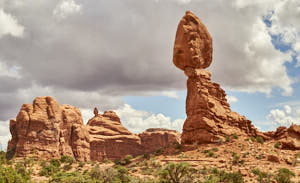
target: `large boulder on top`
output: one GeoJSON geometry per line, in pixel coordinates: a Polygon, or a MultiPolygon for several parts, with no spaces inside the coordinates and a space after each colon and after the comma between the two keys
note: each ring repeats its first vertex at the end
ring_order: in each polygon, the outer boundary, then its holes
{"type": "Polygon", "coordinates": [[[187,118],[183,126],[182,143],[190,144],[193,143],[208,143],[215,142],[219,139],[227,135],[238,134],[245,134],[255,136],[257,135],[257,131],[249,120],[235,112],[231,111],[230,106],[227,101],[225,91],[221,89],[219,84],[211,82],[211,72],[204,70],[212,63],[212,39],[204,24],[191,12],[187,11],[185,15],[179,23],[175,40],[173,62],[175,66],[184,71],[185,75],[188,77],[187,84],[187,89],[186,110],[187,118]]]}

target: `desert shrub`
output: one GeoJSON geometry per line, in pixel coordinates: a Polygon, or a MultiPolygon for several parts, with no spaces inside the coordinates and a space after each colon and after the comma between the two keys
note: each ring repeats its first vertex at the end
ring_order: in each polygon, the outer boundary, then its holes
{"type": "Polygon", "coordinates": [[[189,164],[185,163],[169,163],[159,172],[160,182],[163,183],[189,183],[193,182],[195,173],[196,172],[195,169],[192,169],[189,164]]]}
{"type": "Polygon", "coordinates": [[[202,151],[201,152],[205,154],[209,152],[210,151],[206,149],[202,151]]]}
{"type": "Polygon", "coordinates": [[[74,159],[72,157],[64,155],[64,156],[61,157],[60,162],[63,163],[73,164],[74,163],[74,159]]]}
{"type": "Polygon", "coordinates": [[[49,182],[50,183],[100,183],[100,181],[94,181],[87,175],[82,175],[78,172],[67,173],[65,172],[60,172],[56,174],[55,174],[49,182]]]}
{"type": "Polygon", "coordinates": [[[4,151],[0,151],[0,165],[5,164],[7,163],[6,154],[4,151]]]}
{"type": "Polygon", "coordinates": [[[277,142],[274,144],[274,148],[280,149],[278,148],[280,148],[280,144],[281,143],[277,142]]]}
{"type": "Polygon", "coordinates": [[[55,166],[54,165],[50,163],[51,164],[47,165],[44,167],[42,169],[39,173],[40,176],[47,176],[45,177],[51,176],[60,171],[59,167],[55,166]]]}
{"type": "Polygon", "coordinates": [[[66,164],[63,166],[63,170],[67,171],[72,169],[72,165],[70,164],[66,164]]]}
{"type": "Polygon", "coordinates": [[[236,139],[238,139],[238,135],[235,133],[234,135],[233,133],[233,138],[236,139]]]}
{"type": "Polygon", "coordinates": [[[233,164],[235,165],[239,163],[240,157],[237,153],[233,153],[233,164]]]}
{"type": "Polygon", "coordinates": [[[182,149],[182,145],[181,144],[177,142],[175,146],[176,149],[182,149]]]}
{"type": "Polygon", "coordinates": [[[229,142],[230,140],[230,136],[226,136],[225,138],[225,142],[229,142]]]}
{"type": "Polygon", "coordinates": [[[277,182],[278,183],[292,183],[291,178],[295,176],[295,174],[291,171],[290,170],[285,168],[282,168],[278,170],[276,176],[275,174],[275,179],[277,182]]]}
{"type": "Polygon", "coordinates": [[[31,177],[29,172],[26,171],[26,169],[21,171],[22,170],[18,169],[17,170],[10,166],[8,167],[4,167],[0,165],[0,182],[3,183],[30,183],[31,181],[30,182],[31,177]],[[22,173],[23,172],[25,173],[23,174],[18,173],[18,171],[22,173]]]}
{"type": "Polygon", "coordinates": [[[150,157],[151,156],[147,153],[143,154],[143,156],[144,159],[149,159],[150,157]]]}
{"type": "Polygon", "coordinates": [[[156,155],[160,155],[162,153],[162,149],[157,149],[155,153],[156,155]]]}
{"type": "Polygon", "coordinates": [[[214,152],[213,151],[209,151],[208,155],[206,156],[213,157],[214,156],[214,152]]]}
{"type": "Polygon", "coordinates": [[[127,155],[126,157],[120,160],[116,160],[114,163],[117,165],[126,165],[130,164],[133,157],[131,156],[133,155],[127,155]]]}
{"type": "Polygon", "coordinates": [[[80,168],[84,167],[85,163],[83,162],[79,162],[78,167],[82,167],[80,168]]]}
{"type": "Polygon", "coordinates": [[[256,138],[253,136],[251,136],[250,140],[253,142],[255,142],[256,138]]]}
{"type": "Polygon", "coordinates": [[[218,152],[219,149],[215,147],[211,149],[213,150],[211,151],[218,152]]]}
{"type": "Polygon", "coordinates": [[[242,173],[236,172],[233,172],[229,173],[225,173],[225,174],[222,181],[224,182],[237,183],[242,183],[244,182],[243,177],[241,174],[242,173]]]}
{"type": "Polygon", "coordinates": [[[27,168],[23,165],[25,164],[19,163],[18,162],[15,166],[15,170],[16,172],[24,177],[27,177],[27,179],[30,179],[31,171],[26,169],[27,168]]]}
{"type": "Polygon", "coordinates": [[[100,179],[101,177],[101,170],[99,166],[100,165],[96,165],[96,166],[92,168],[89,174],[92,179],[100,179]]]}
{"type": "Polygon", "coordinates": [[[219,169],[214,168],[212,169],[211,170],[211,175],[207,176],[205,179],[204,183],[218,183],[222,182],[229,183],[243,183],[243,179],[242,175],[238,172],[234,172],[228,173],[223,170],[221,171],[217,170],[219,169]]]}
{"type": "Polygon", "coordinates": [[[130,181],[130,176],[128,174],[128,170],[127,168],[123,166],[118,165],[115,167],[115,171],[116,169],[118,173],[116,177],[123,183],[129,183],[130,181]]]}
{"type": "Polygon", "coordinates": [[[24,161],[24,165],[25,167],[29,167],[33,166],[34,162],[34,159],[32,158],[25,158],[24,161]]]}
{"type": "Polygon", "coordinates": [[[261,171],[258,169],[253,169],[252,172],[254,174],[257,176],[257,181],[258,179],[259,183],[270,183],[271,181],[272,175],[265,172],[261,171]]]}
{"type": "Polygon", "coordinates": [[[260,136],[257,136],[256,139],[257,142],[263,144],[264,143],[264,139],[260,136]]]}
{"type": "Polygon", "coordinates": [[[50,165],[52,165],[56,167],[60,167],[61,164],[59,159],[51,159],[50,161],[50,165]]]}

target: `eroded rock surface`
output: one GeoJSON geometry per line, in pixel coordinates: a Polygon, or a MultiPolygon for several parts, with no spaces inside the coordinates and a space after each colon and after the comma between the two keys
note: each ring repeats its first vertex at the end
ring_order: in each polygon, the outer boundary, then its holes
{"type": "Polygon", "coordinates": [[[185,70],[186,67],[197,68],[208,68],[212,61],[212,39],[205,25],[201,22],[199,18],[195,16],[191,11],[187,11],[185,15],[181,20],[178,26],[175,41],[173,57],[173,62],[176,66],[182,70],[185,70]]]}
{"type": "Polygon", "coordinates": [[[107,111],[102,115],[99,114],[88,121],[87,126],[89,130],[90,135],[91,159],[95,161],[102,161],[106,158],[108,159],[115,160],[119,159],[127,155],[138,155],[142,154],[141,140],[138,135],[134,134],[129,131],[121,124],[120,119],[113,111],[107,111]]]}
{"type": "Polygon", "coordinates": [[[176,144],[180,144],[180,138],[181,134],[177,131],[175,130],[171,130],[159,128],[152,128],[148,129],[144,132],[139,134],[140,139],[141,137],[141,142],[144,152],[145,153],[149,153],[154,152],[160,148],[162,148],[170,146],[176,144]]]}
{"type": "Polygon", "coordinates": [[[269,132],[265,132],[264,135],[268,137],[268,139],[272,139],[277,140],[280,144],[282,149],[295,150],[300,150],[300,125],[292,124],[289,128],[285,127],[278,127],[275,132],[273,131],[269,132]]]}
{"type": "Polygon", "coordinates": [[[33,104],[24,104],[17,116],[16,120],[10,120],[10,129],[12,137],[8,144],[8,150],[15,151],[15,157],[24,157],[35,156],[43,158],[59,158],[63,155],[67,155],[73,157],[77,160],[82,161],[86,161],[90,159],[89,148],[89,135],[87,130],[83,123],[81,114],[78,108],[68,105],[64,105],[60,106],[57,101],[50,97],[37,97],[33,102],[33,104]]]}
{"type": "Polygon", "coordinates": [[[188,11],[179,23],[176,35],[174,50],[173,62],[175,66],[184,71],[185,75],[188,77],[187,84],[187,89],[186,110],[187,118],[183,126],[182,143],[206,143],[215,142],[226,135],[238,134],[243,133],[255,136],[257,135],[257,131],[249,120],[235,112],[231,111],[230,106],[227,101],[225,91],[221,89],[219,84],[211,82],[211,72],[204,70],[212,63],[212,39],[204,24],[192,13],[188,11]]]}

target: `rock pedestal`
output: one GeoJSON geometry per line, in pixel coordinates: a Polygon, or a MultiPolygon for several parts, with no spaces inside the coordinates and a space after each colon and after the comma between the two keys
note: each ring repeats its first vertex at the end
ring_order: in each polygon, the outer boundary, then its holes
{"type": "Polygon", "coordinates": [[[191,12],[187,11],[185,15],[179,23],[175,40],[173,60],[174,65],[183,71],[188,78],[187,83],[187,89],[186,110],[187,118],[183,126],[182,139],[182,143],[188,144],[195,143],[208,143],[215,142],[227,135],[238,134],[244,133],[248,135],[256,136],[257,131],[249,120],[235,112],[231,111],[230,106],[227,101],[225,91],[221,89],[219,84],[211,82],[211,72],[204,70],[212,63],[212,39],[204,24],[191,12]]]}

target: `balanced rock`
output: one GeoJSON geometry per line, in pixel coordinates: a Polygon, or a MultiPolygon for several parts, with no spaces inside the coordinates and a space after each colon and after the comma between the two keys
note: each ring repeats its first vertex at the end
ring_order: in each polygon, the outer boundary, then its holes
{"type": "Polygon", "coordinates": [[[185,16],[181,20],[178,26],[175,41],[173,57],[173,62],[176,66],[182,70],[185,70],[186,67],[197,68],[208,68],[212,61],[212,39],[208,31],[205,26],[200,20],[199,18],[195,16],[191,11],[187,11],[185,16]]]}
{"type": "Polygon", "coordinates": [[[57,101],[50,97],[37,97],[33,102],[33,104],[23,104],[23,105],[16,119],[10,121],[10,129],[12,137],[8,144],[8,151],[14,152],[16,157],[21,157],[36,156],[42,158],[59,158],[63,155],[67,155],[73,157],[77,160],[82,161],[86,161],[90,159],[89,148],[90,148],[89,139],[89,135],[87,130],[83,123],[81,114],[78,108],[68,105],[64,105],[60,106],[57,101]]]}
{"type": "Polygon", "coordinates": [[[181,134],[177,131],[175,130],[171,130],[160,128],[152,128],[148,129],[144,132],[139,134],[140,139],[141,137],[141,142],[144,152],[145,153],[149,153],[154,152],[159,149],[162,148],[167,147],[174,144],[180,144],[180,138],[181,134]]]}
{"type": "Polygon", "coordinates": [[[180,22],[177,30],[174,48],[173,64],[183,71],[188,78],[187,83],[187,89],[186,110],[187,118],[183,126],[182,139],[182,143],[188,144],[195,143],[208,143],[215,142],[219,139],[227,135],[238,134],[245,134],[255,136],[257,135],[257,131],[249,120],[235,112],[231,111],[230,106],[227,101],[225,91],[221,89],[219,84],[211,82],[211,73],[205,69],[212,63],[212,41],[211,37],[203,23],[191,12],[187,11],[185,15],[180,22]]]}

